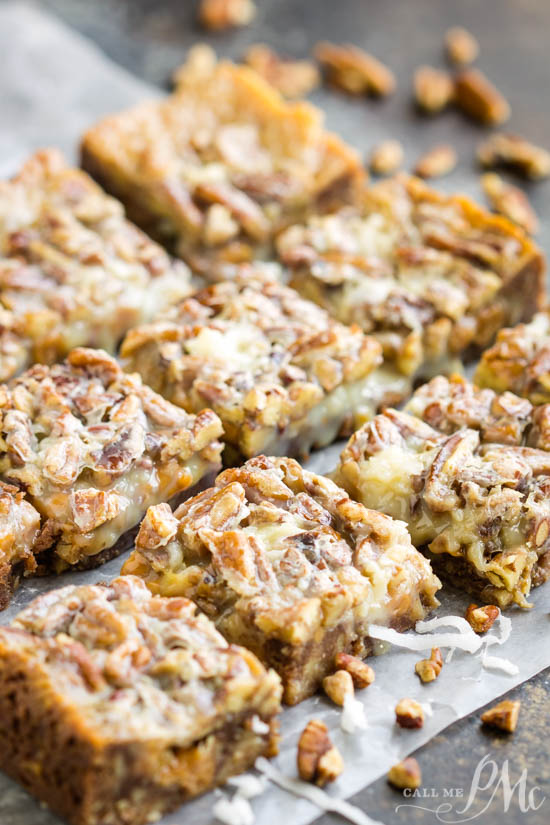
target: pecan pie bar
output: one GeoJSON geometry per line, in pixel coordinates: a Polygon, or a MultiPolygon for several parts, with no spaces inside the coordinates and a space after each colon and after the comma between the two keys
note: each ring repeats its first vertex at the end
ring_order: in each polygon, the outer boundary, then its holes
{"type": "Polygon", "coordinates": [[[416,178],[400,175],[367,188],[361,209],[347,209],[328,216],[312,216],[305,225],[291,227],[278,238],[279,257],[293,270],[291,285],[307,298],[317,302],[343,323],[356,323],[382,343],[385,359],[406,376],[432,376],[457,364],[457,357],[466,358],[490,344],[497,330],[505,324],[530,319],[544,299],[543,257],[523,232],[503,218],[488,214],[465,197],[440,195],[416,178]]]}
{"type": "Polygon", "coordinates": [[[346,327],[331,319],[326,312],[281,284],[255,276],[251,271],[242,271],[235,279],[210,286],[170,310],[155,322],[130,330],[123,343],[120,353],[127,368],[140,372],[144,380],[166,398],[192,412],[210,406],[224,423],[225,438],[236,452],[247,457],[262,453],[306,455],[312,445],[323,446],[331,442],[344,426],[370,418],[385,389],[371,376],[380,359],[380,345],[355,327],[346,327]]]}
{"type": "Polygon", "coordinates": [[[107,195],[82,171],[69,167],[56,150],[35,153],[14,179],[0,182],[0,378],[5,381],[22,368],[36,362],[50,363],[64,357],[73,347],[82,345],[102,347],[113,353],[128,327],[150,319],[155,312],[183,298],[191,291],[189,273],[183,262],[172,262],[166,252],[125,219],[122,205],[107,195]],[[10,313],[16,327],[10,339],[6,337],[5,313],[10,313]]]}
{"type": "Polygon", "coordinates": [[[204,615],[187,599],[152,596],[140,579],[120,576],[109,585],[73,586],[51,591],[36,599],[0,632],[0,767],[40,800],[73,825],[142,825],[158,820],[162,814],[252,766],[256,758],[273,750],[281,690],[280,681],[273,671],[267,672],[251,652],[228,644],[204,615]]]}
{"type": "Polygon", "coordinates": [[[269,248],[274,234],[287,224],[302,220],[309,211],[322,211],[353,200],[364,175],[358,154],[334,135],[324,130],[322,113],[306,102],[287,103],[266,81],[248,67],[217,60],[202,49],[177,74],[177,89],[164,101],[147,102],[125,112],[109,117],[90,129],[83,139],[82,160],[84,167],[125,204],[131,217],[152,235],[168,243],[196,269],[210,270],[213,260],[249,260],[254,250],[269,248]]]}
{"type": "Polygon", "coordinates": [[[9,602],[12,591],[17,585],[22,575],[33,571],[36,565],[33,553],[33,546],[40,527],[40,516],[18,488],[0,481],[0,610],[4,609],[9,602]]]}
{"type": "Polygon", "coordinates": [[[504,329],[499,332],[494,346],[484,352],[475,375],[475,382],[482,387],[488,387],[500,392],[509,390],[528,399],[534,404],[547,404],[550,400],[550,313],[538,313],[529,324],[521,324],[514,328],[504,329]]]}
{"type": "Polygon", "coordinates": [[[529,401],[510,392],[498,393],[489,388],[479,388],[459,375],[453,375],[449,378],[438,376],[417,390],[405,407],[405,411],[423,420],[433,427],[450,435],[463,427],[479,431],[481,442],[532,447],[550,451],[550,405],[533,406],[529,401]]]}
{"type": "Polygon", "coordinates": [[[93,566],[122,551],[131,543],[128,531],[137,525],[149,505],[179,496],[220,468],[221,443],[217,440],[222,431],[221,422],[210,409],[193,416],[166,401],[143,384],[139,376],[126,374],[112,357],[103,351],[79,348],[72,351],[64,363],[51,366],[36,365],[14,380],[11,386],[0,385],[0,476],[26,492],[29,501],[40,513],[44,524],[35,548],[43,565],[58,571],[70,566],[93,566]]]}
{"type": "Polygon", "coordinates": [[[275,668],[283,680],[285,701],[293,705],[315,692],[325,676],[334,670],[334,656],[341,651],[363,656],[370,652],[369,623],[382,623],[400,629],[410,628],[438,603],[434,596],[440,585],[427,560],[412,547],[405,525],[354,502],[329,479],[303,470],[294,459],[258,457],[219,475],[214,486],[181,505],[173,514],[167,504],[150,507],[137,535],[136,549],[124,565],[124,572],[141,575],[155,594],[188,596],[206,613],[229,641],[249,647],[266,665],[275,668]]]}
{"type": "Polygon", "coordinates": [[[407,522],[414,546],[429,550],[436,570],[459,586],[503,607],[514,602],[526,608],[531,586],[539,584],[550,575],[550,453],[535,448],[488,443],[481,444],[479,431],[465,428],[449,435],[406,413],[388,409],[355,433],[342,453],[334,478],[358,501],[407,522]]]}

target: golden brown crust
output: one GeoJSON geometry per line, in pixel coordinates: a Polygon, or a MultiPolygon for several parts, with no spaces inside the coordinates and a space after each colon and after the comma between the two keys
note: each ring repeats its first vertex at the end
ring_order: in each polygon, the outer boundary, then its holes
{"type": "Polygon", "coordinates": [[[146,321],[156,312],[190,293],[190,274],[182,262],[172,262],[161,248],[125,219],[122,205],[108,196],[82,171],[69,167],[57,150],[46,150],[31,156],[15,178],[0,183],[0,343],[0,379],[5,380],[32,362],[50,363],[65,356],[71,348],[82,345],[103,347],[113,353],[127,329],[137,323],[146,321]],[[6,337],[10,324],[4,311],[15,320],[11,338],[6,337]],[[19,342],[19,351],[13,349],[19,342]]]}
{"type": "Polygon", "coordinates": [[[301,219],[309,209],[329,208],[354,198],[354,192],[365,177],[357,154],[334,135],[324,131],[321,112],[305,102],[288,103],[250,67],[200,59],[191,61],[176,74],[176,93],[162,102],[149,102],[99,122],[84,137],[82,147],[83,165],[126,204],[130,215],[153,235],[173,243],[182,257],[192,258],[199,251],[207,252],[209,259],[231,257],[237,247],[246,260],[255,248],[268,244],[280,227],[301,219]],[[212,237],[210,230],[213,222],[220,230],[212,237]]]}
{"type": "Polygon", "coordinates": [[[529,324],[521,324],[513,328],[500,330],[494,345],[483,353],[475,375],[475,382],[482,387],[489,387],[500,393],[508,390],[528,399],[535,405],[546,405],[550,400],[550,315],[546,312],[537,314],[529,324]]]}
{"type": "Polygon", "coordinates": [[[127,367],[139,372],[153,388],[175,403],[191,411],[211,406],[224,422],[225,439],[247,457],[264,451],[307,453],[313,443],[323,445],[333,440],[346,419],[360,415],[366,396],[365,384],[380,360],[380,345],[356,328],[348,328],[332,320],[327,313],[292,290],[277,283],[257,276],[247,268],[233,280],[214,285],[197,293],[154,323],[130,331],[123,342],[121,354],[127,367]]]}
{"type": "Polygon", "coordinates": [[[75,825],[126,825],[149,822],[187,799],[224,781],[232,772],[245,770],[270,747],[271,723],[280,706],[280,681],[273,671],[267,673],[250,651],[228,645],[205,616],[195,614],[195,606],[185,599],[154,598],[139,579],[121,576],[109,585],[71,586],[39,596],[8,627],[0,629],[0,697],[1,767],[43,801],[75,825]]]}
{"type": "Polygon", "coordinates": [[[138,376],[125,374],[115,360],[104,351],[79,348],[72,351],[65,363],[51,366],[36,365],[14,381],[10,388],[0,384],[0,474],[24,490],[44,520],[39,549],[53,548],[58,566],[74,565],[113,546],[124,533],[139,521],[149,504],[168,499],[189,488],[207,473],[219,468],[221,445],[218,440],[222,430],[218,417],[210,409],[191,416],[153,392],[138,376]]]}
{"type": "Polygon", "coordinates": [[[497,444],[481,444],[479,431],[462,428],[448,436],[411,415],[389,409],[353,434],[342,454],[335,478],[355,499],[407,521],[414,546],[427,548],[441,561],[437,566],[460,587],[465,583],[470,592],[478,592],[484,600],[506,606],[513,601],[526,608],[530,587],[542,582],[547,574],[547,555],[550,548],[550,507],[548,503],[550,488],[550,457],[548,452],[528,447],[497,444]]]}
{"type": "Polygon", "coordinates": [[[400,175],[367,189],[361,210],[343,210],[331,216],[312,217],[306,225],[290,227],[277,239],[280,258],[293,270],[291,285],[305,297],[317,302],[344,323],[356,323],[383,343],[384,355],[406,375],[448,370],[451,358],[466,357],[491,343],[498,329],[512,321],[529,320],[544,301],[544,263],[540,251],[520,229],[501,217],[491,215],[463,196],[442,196],[415,178],[400,175]]]}
{"type": "Polygon", "coordinates": [[[124,571],[141,575],[153,592],[177,594],[191,597],[229,640],[247,645],[266,663],[274,667],[284,680],[286,701],[292,704],[315,692],[325,675],[333,671],[334,656],[341,651],[362,655],[369,653],[368,626],[372,621],[402,628],[411,626],[436,604],[435,593],[440,585],[426,561],[413,549],[404,525],[357,504],[327,478],[304,471],[294,459],[259,457],[219,475],[215,486],[180,506],[173,514],[166,505],[149,508],[136,541],[136,551],[125,564],[124,571]]]}

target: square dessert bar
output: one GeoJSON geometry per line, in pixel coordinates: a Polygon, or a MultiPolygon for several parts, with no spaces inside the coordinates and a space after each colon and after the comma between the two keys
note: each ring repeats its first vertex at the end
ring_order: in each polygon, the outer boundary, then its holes
{"type": "Polygon", "coordinates": [[[36,568],[36,564],[33,553],[33,547],[40,528],[40,516],[33,506],[26,500],[24,494],[18,488],[0,481],[0,611],[8,605],[12,592],[18,584],[21,577],[26,573],[31,573],[36,568]]]}
{"type": "Polygon", "coordinates": [[[121,348],[123,363],[129,369],[138,371],[147,383],[171,401],[191,412],[210,406],[223,421],[226,440],[236,452],[248,457],[261,453],[305,455],[313,445],[323,446],[331,442],[344,427],[360,423],[373,415],[386,390],[372,374],[381,359],[379,343],[362,333],[358,327],[347,327],[331,319],[326,312],[279,283],[256,277],[247,268],[233,280],[216,284],[199,292],[165,313],[154,323],[135,328],[128,333],[121,348]]]}
{"type": "Polygon", "coordinates": [[[278,254],[293,272],[290,284],[305,297],[318,303],[343,323],[356,323],[383,343],[384,359],[406,376],[429,377],[438,372],[456,370],[457,358],[467,359],[491,342],[498,329],[512,321],[529,320],[544,300],[544,265],[541,253],[524,232],[505,219],[490,214],[463,196],[442,196],[414,178],[401,175],[366,189],[360,209],[346,209],[329,216],[312,216],[307,223],[289,228],[278,237],[278,254]]]}
{"type": "Polygon", "coordinates": [[[450,435],[463,427],[479,431],[481,442],[533,447],[550,451],[550,404],[534,406],[526,399],[509,392],[498,393],[489,388],[480,388],[458,375],[453,375],[449,378],[438,376],[419,388],[404,408],[406,412],[419,418],[438,430],[450,435]]]}
{"type": "Polygon", "coordinates": [[[359,155],[334,135],[324,131],[322,112],[306,102],[287,103],[278,92],[250,68],[223,61],[216,63],[215,56],[202,48],[178,74],[176,91],[166,100],[147,102],[101,121],[87,132],[82,143],[82,166],[126,205],[129,216],[155,237],[165,241],[195,269],[210,274],[215,262],[246,261],[259,249],[269,250],[275,233],[289,223],[304,219],[310,211],[321,211],[355,200],[355,192],[365,177],[359,155]]]}
{"type": "Polygon", "coordinates": [[[355,500],[407,522],[414,546],[430,550],[433,568],[459,587],[504,607],[514,602],[525,608],[531,587],[540,584],[550,575],[550,453],[536,448],[481,442],[479,430],[463,428],[449,435],[433,428],[413,415],[388,409],[354,434],[343,451],[334,478],[355,500]]]}
{"type": "Polygon", "coordinates": [[[124,373],[115,360],[103,351],[80,348],[72,351],[65,363],[51,366],[36,365],[14,380],[10,386],[0,385],[0,477],[25,491],[28,501],[41,513],[42,531],[35,545],[42,567],[59,571],[69,566],[90,567],[106,560],[130,546],[133,536],[127,532],[139,522],[149,505],[180,496],[220,468],[221,443],[217,440],[222,431],[221,422],[210,409],[193,416],[166,401],[143,384],[139,376],[124,373]]]}
{"type": "Polygon", "coordinates": [[[342,650],[362,657],[372,651],[368,624],[377,623],[400,629],[410,628],[438,604],[435,595],[440,585],[427,560],[412,547],[405,525],[354,502],[328,478],[307,472],[293,459],[257,457],[219,475],[213,487],[182,504],[173,514],[166,503],[149,509],[138,533],[135,550],[122,570],[141,576],[155,594],[188,596],[211,618],[228,641],[246,646],[267,666],[275,668],[283,680],[285,702],[293,705],[315,692],[326,675],[334,671],[334,656],[342,650]]]}
{"type": "Polygon", "coordinates": [[[132,577],[119,577],[109,585],[71,586],[49,592],[36,599],[0,632],[0,768],[72,825],[142,825],[152,822],[190,798],[251,767],[258,756],[271,754],[276,745],[276,715],[280,707],[281,682],[273,671],[267,672],[251,652],[228,644],[204,615],[195,615],[195,606],[186,599],[153,597],[141,581],[132,577]]]}
{"type": "Polygon", "coordinates": [[[80,170],[69,167],[56,150],[35,153],[12,180],[0,182],[0,380],[6,380],[18,371],[34,362],[50,363],[63,358],[72,348],[80,345],[102,347],[113,353],[128,327],[149,319],[159,310],[183,298],[191,291],[189,273],[183,262],[172,262],[165,252],[125,218],[121,204],[105,194],[91,178],[80,170]]]}
{"type": "Polygon", "coordinates": [[[550,402],[550,313],[542,312],[534,317],[531,323],[519,325],[513,328],[501,330],[498,335],[495,344],[484,352],[475,375],[475,382],[482,387],[488,387],[500,392],[509,390],[528,399],[534,404],[546,404],[550,402]]]}

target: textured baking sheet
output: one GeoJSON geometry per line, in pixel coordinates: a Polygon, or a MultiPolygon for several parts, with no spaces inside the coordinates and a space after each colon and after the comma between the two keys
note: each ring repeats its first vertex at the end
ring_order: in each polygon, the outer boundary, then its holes
{"type": "MultiPolygon", "coordinates": [[[[435,683],[424,687],[414,674],[414,664],[421,655],[395,649],[373,661],[377,681],[365,691],[357,693],[365,708],[369,728],[357,735],[344,734],[339,725],[340,711],[320,696],[285,711],[282,716],[282,751],[275,763],[286,775],[295,776],[295,744],[306,721],[314,716],[322,718],[332,730],[333,739],[343,753],[347,770],[328,792],[333,796],[348,797],[383,774],[393,762],[420,746],[452,722],[469,713],[550,665],[550,586],[534,592],[532,612],[511,611],[514,631],[506,644],[490,652],[511,659],[521,670],[515,677],[482,670],[478,657],[456,652],[435,683]],[[430,704],[432,712],[421,731],[402,731],[393,724],[394,704],[405,695],[430,704]]],[[[0,76],[0,176],[13,173],[31,149],[51,145],[60,147],[74,160],[80,134],[97,117],[159,92],[134,78],[100,53],[95,46],[42,12],[25,3],[9,2],[0,5],[0,52],[3,61],[0,76]]],[[[319,814],[317,807],[272,787],[253,802],[257,825],[273,825],[275,812],[278,820],[294,825],[305,825],[319,814]]],[[[0,825],[54,825],[59,819],[37,805],[22,789],[0,774],[0,825]]],[[[29,581],[21,588],[10,608],[0,615],[0,622],[5,623],[23,606],[42,591],[69,583],[88,583],[116,577],[123,559],[114,560],[97,571],[65,575],[61,578],[29,581]]],[[[214,820],[211,811],[216,794],[208,794],[161,821],[165,825],[207,825],[214,820]]],[[[321,473],[335,466],[339,449],[337,445],[313,455],[307,467],[321,473]]],[[[462,614],[469,599],[446,590],[437,615],[462,614]]]]}

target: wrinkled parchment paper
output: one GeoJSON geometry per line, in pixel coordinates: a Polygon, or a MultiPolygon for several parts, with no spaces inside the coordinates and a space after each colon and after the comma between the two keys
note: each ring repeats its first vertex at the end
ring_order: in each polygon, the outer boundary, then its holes
{"type": "MultiPolygon", "coordinates": [[[[435,736],[444,728],[550,665],[550,584],[533,592],[531,611],[512,610],[513,631],[506,645],[491,648],[491,654],[508,658],[520,668],[517,677],[482,669],[479,657],[456,651],[437,681],[425,687],[414,674],[414,664],[423,655],[393,648],[390,652],[371,661],[376,672],[376,683],[356,695],[364,703],[368,725],[367,729],[353,736],[340,730],[340,710],[320,695],[282,713],[282,750],[274,764],[287,775],[295,776],[296,741],[307,720],[315,716],[324,720],[344,758],[346,770],[329,791],[331,795],[347,798],[382,775],[392,764],[435,736]],[[394,706],[405,695],[431,705],[432,712],[422,729],[415,731],[397,729],[394,723],[394,706]]],[[[36,8],[18,1],[0,4],[0,177],[12,174],[31,150],[48,145],[60,146],[71,160],[77,157],[78,140],[84,129],[100,116],[159,93],[110,61],[90,42],[36,8]]],[[[252,800],[257,825],[273,825],[275,820],[293,825],[306,825],[321,812],[310,803],[271,786],[262,796],[252,800]]],[[[0,825],[59,825],[59,819],[41,807],[16,785],[0,774],[0,825]]],[[[30,600],[45,590],[71,583],[91,583],[117,576],[123,559],[116,559],[96,571],[68,574],[60,578],[31,580],[23,585],[9,609],[0,615],[0,622],[5,623],[30,600]]],[[[220,791],[199,798],[162,820],[162,825],[207,825],[213,821],[212,807],[220,791]]],[[[440,596],[442,603],[436,615],[463,614],[470,599],[448,590],[440,596]]],[[[330,471],[336,464],[339,448],[337,444],[312,456],[307,468],[320,472],[330,471]]]]}

